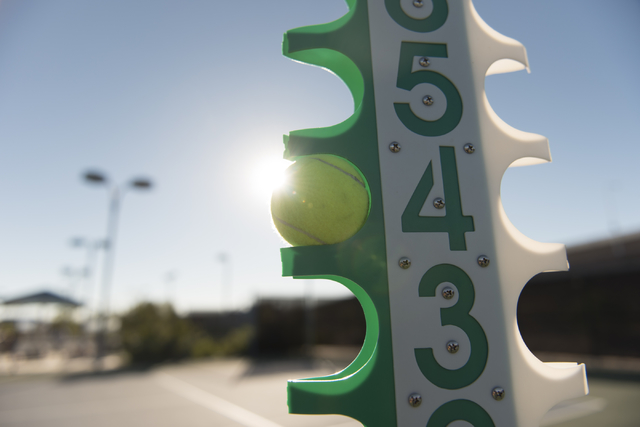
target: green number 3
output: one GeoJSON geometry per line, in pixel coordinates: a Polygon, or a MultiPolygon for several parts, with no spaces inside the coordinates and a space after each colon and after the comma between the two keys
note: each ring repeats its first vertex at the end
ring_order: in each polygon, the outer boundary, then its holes
{"type": "Polygon", "coordinates": [[[466,421],[470,423],[475,427],[495,427],[494,422],[485,410],[477,404],[468,400],[461,399],[448,402],[439,407],[430,418],[426,427],[445,427],[454,421],[466,421]]]}
{"type": "Polygon", "coordinates": [[[488,354],[488,345],[486,336],[480,324],[469,313],[474,304],[475,294],[473,283],[467,274],[460,268],[450,264],[440,264],[429,269],[422,278],[419,284],[419,297],[434,297],[438,285],[444,282],[454,283],[458,290],[458,301],[453,307],[441,308],[441,325],[455,325],[465,332],[469,339],[471,349],[469,359],[463,367],[455,370],[450,370],[442,367],[435,359],[432,348],[420,348],[414,350],[416,361],[423,375],[433,384],[443,389],[460,389],[473,383],[483,372],[487,362],[488,354]]]}

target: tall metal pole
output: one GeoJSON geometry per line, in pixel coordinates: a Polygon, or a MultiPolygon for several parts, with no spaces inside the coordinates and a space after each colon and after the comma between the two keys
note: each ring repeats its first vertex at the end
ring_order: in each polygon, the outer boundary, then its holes
{"type": "MultiPolygon", "coordinates": [[[[96,336],[96,347],[95,368],[99,369],[105,352],[110,302],[110,291],[113,273],[115,258],[115,249],[117,232],[118,220],[121,198],[124,193],[119,186],[110,186],[107,177],[100,172],[94,171],[89,171],[83,174],[86,182],[94,184],[106,185],[110,192],[109,204],[107,222],[106,239],[104,247],[105,251],[102,273],[102,283],[98,307],[98,320],[96,336]]],[[[139,178],[128,181],[128,188],[144,190],[150,189],[153,185],[149,179],[139,178]]]]}
{"type": "Polygon", "coordinates": [[[108,214],[106,235],[104,260],[102,272],[102,280],[100,296],[98,304],[98,328],[96,336],[96,356],[95,363],[97,368],[101,368],[101,362],[105,352],[108,324],[108,320],[110,304],[110,294],[111,284],[115,259],[115,249],[121,193],[119,188],[116,186],[111,190],[108,214]]]}
{"type": "Polygon", "coordinates": [[[229,308],[231,305],[229,296],[231,292],[231,274],[229,260],[229,253],[219,253],[218,258],[221,264],[221,278],[220,301],[220,311],[223,311],[226,304],[229,308]]]}
{"type": "Polygon", "coordinates": [[[84,279],[84,287],[86,314],[84,319],[85,331],[85,337],[88,345],[91,339],[90,334],[91,324],[94,320],[98,323],[99,309],[96,299],[96,290],[94,285],[97,257],[98,250],[105,245],[104,239],[94,240],[86,239],[82,239],[86,251],[85,256],[84,279]]]}
{"type": "MultiPolygon", "coordinates": [[[[86,306],[91,314],[92,309],[97,313],[97,289],[95,286],[96,268],[98,257],[98,251],[105,247],[105,239],[97,239],[93,241],[89,241],[86,247],[87,250],[86,255],[85,274],[86,300],[86,306]]],[[[90,313],[88,317],[91,317],[90,313]]]]}
{"type": "Polygon", "coordinates": [[[93,311],[97,310],[96,291],[94,287],[94,282],[98,250],[104,247],[104,239],[96,239],[92,240],[87,238],[78,237],[71,239],[71,247],[80,247],[85,249],[85,260],[82,274],[84,281],[84,299],[79,295],[79,300],[84,300],[88,312],[87,316],[88,318],[92,317],[90,313],[93,311]]]}
{"type": "Polygon", "coordinates": [[[172,306],[174,310],[176,309],[175,305],[175,301],[173,301],[175,296],[174,294],[175,290],[175,283],[177,279],[177,274],[175,270],[172,270],[165,273],[164,279],[165,283],[166,298],[167,304],[172,306]]]}

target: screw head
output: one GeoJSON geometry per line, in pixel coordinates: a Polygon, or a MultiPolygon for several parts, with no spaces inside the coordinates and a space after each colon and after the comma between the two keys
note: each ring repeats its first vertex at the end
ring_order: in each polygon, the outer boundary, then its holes
{"type": "Polygon", "coordinates": [[[422,67],[429,67],[430,63],[429,58],[425,57],[421,57],[423,58],[420,58],[419,63],[422,67]]]}
{"type": "Polygon", "coordinates": [[[495,387],[492,391],[492,396],[496,401],[500,401],[504,399],[505,395],[505,391],[503,388],[499,387],[495,387]]]}
{"type": "Polygon", "coordinates": [[[434,104],[434,100],[432,96],[428,95],[426,95],[422,100],[423,104],[427,106],[430,106],[434,104]]]}
{"type": "Polygon", "coordinates": [[[420,8],[424,5],[423,0],[414,0],[413,3],[414,7],[419,8],[420,8]]]}
{"type": "Polygon", "coordinates": [[[409,258],[405,257],[404,257],[400,259],[398,263],[401,268],[404,269],[408,269],[411,265],[411,261],[409,258]]]}
{"type": "Polygon", "coordinates": [[[490,263],[490,259],[486,256],[484,255],[482,255],[478,257],[477,261],[479,266],[484,268],[485,267],[489,266],[490,263]]]}
{"type": "Polygon", "coordinates": [[[445,203],[443,199],[441,198],[435,198],[433,202],[434,207],[438,209],[442,209],[445,207],[445,203]]]}
{"type": "Polygon", "coordinates": [[[459,343],[455,341],[452,340],[452,341],[447,342],[446,348],[449,353],[454,354],[458,352],[459,348],[459,343]]]}
{"type": "Polygon", "coordinates": [[[420,394],[416,393],[412,393],[408,398],[408,402],[410,406],[415,407],[417,407],[421,405],[422,401],[422,397],[420,394]]]}
{"type": "Polygon", "coordinates": [[[455,292],[452,288],[448,287],[447,287],[442,290],[442,295],[445,299],[449,300],[453,298],[455,294],[455,292]]]}
{"type": "Polygon", "coordinates": [[[401,149],[401,147],[399,143],[394,141],[389,146],[390,151],[394,153],[398,153],[401,149]]]}
{"type": "Polygon", "coordinates": [[[468,154],[471,154],[475,152],[475,148],[473,144],[469,143],[468,143],[463,146],[464,151],[468,154]]]}

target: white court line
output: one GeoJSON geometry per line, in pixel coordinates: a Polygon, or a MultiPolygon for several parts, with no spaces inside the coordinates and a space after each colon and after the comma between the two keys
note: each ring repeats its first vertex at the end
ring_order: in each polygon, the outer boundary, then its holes
{"type": "Polygon", "coordinates": [[[164,388],[177,394],[193,402],[222,415],[247,427],[282,427],[282,426],[221,398],[177,378],[165,373],[159,373],[155,375],[156,381],[164,388]]]}
{"type": "MultiPolygon", "coordinates": [[[[282,427],[282,426],[232,403],[166,373],[157,373],[155,378],[159,385],[191,401],[239,423],[247,427],[282,427]]],[[[602,411],[606,405],[606,400],[599,398],[594,398],[586,401],[565,405],[559,405],[546,414],[542,421],[540,426],[549,426],[602,411]]],[[[345,422],[332,427],[353,425],[353,422],[345,422]]]]}
{"type": "Polygon", "coordinates": [[[549,426],[582,417],[602,411],[605,407],[607,403],[605,399],[599,398],[593,398],[588,400],[565,405],[561,404],[551,409],[543,418],[540,426],[549,426]]]}

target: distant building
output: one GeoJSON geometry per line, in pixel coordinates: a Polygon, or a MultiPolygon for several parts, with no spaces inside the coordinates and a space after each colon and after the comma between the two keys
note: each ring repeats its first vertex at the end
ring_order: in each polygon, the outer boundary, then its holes
{"type": "Polygon", "coordinates": [[[569,271],[544,273],[538,275],[531,280],[522,292],[518,307],[518,321],[523,338],[532,351],[590,354],[595,355],[640,356],[640,233],[629,235],[568,248],[569,271]]]}
{"type": "MultiPolygon", "coordinates": [[[[640,357],[640,233],[568,248],[568,259],[571,267],[570,271],[541,273],[530,280],[522,292],[518,305],[518,320],[522,336],[532,352],[573,353],[599,356],[603,355],[640,357]]],[[[192,313],[187,317],[214,337],[220,337],[243,324],[253,324],[256,334],[252,352],[257,354],[298,353],[312,345],[347,346],[360,346],[364,340],[366,326],[362,309],[356,298],[319,301],[308,307],[303,299],[265,299],[258,301],[249,313],[192,313]]]]}

